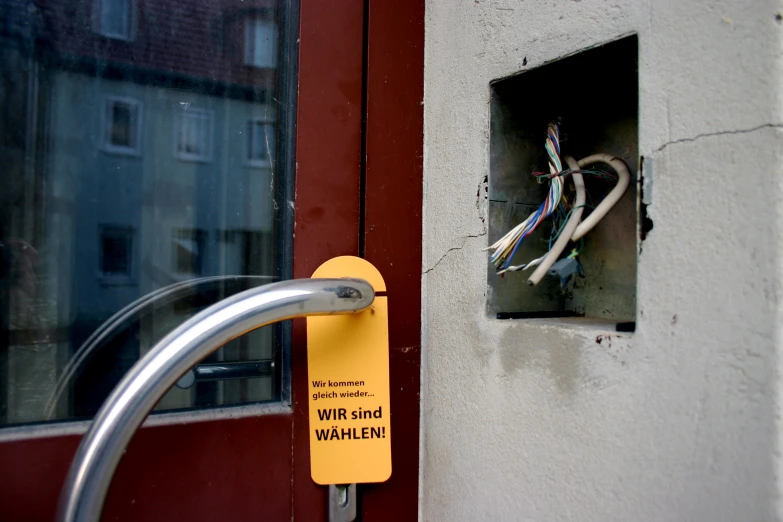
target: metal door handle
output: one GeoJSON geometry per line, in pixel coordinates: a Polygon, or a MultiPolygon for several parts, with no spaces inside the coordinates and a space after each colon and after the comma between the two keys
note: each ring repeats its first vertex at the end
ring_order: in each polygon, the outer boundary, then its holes
{"type": "Polygon", "coordinates": [[[251,289],[216,303],[184,323],[161,340],[139,361],[131,368],[105,401],[79,446],[62,491],[57,519],[61,522],[98,522],[109,485],[120,459],[132,436],[165,392],[195,364],[227,342],[245,333],[271,323],[304,316],[355,313],[368,308],[374,300],[374,290],[367,281],[356,279],[307,279],[275,283],[251,289]]]}

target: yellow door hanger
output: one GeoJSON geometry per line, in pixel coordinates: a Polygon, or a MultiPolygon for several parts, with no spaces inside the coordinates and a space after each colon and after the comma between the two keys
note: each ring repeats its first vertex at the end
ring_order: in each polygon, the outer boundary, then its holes
{"type": "MultiPolygon", "coordinates": [[[[371,307],[358,314],[308,317],[307,330],[311,475],[315,482],[321,485],[380,482],[386,481],[391,476],[391,449],[388,320],[387,296],[376,296],[371,307]]],[[[334,278],[347,277],[364,279],[372,285],[376,293],[386,291],[385,283],[377,269],[367,261],[353,256],[342,256],[327,261],[315,271],[312,278],[334,278]]]]}

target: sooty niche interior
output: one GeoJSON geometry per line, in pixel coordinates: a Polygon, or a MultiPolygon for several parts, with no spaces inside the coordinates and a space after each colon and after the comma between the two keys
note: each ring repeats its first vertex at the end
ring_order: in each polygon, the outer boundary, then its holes
{"type": "MultiPolygon", "coordinates": [[[[634,321],[636,314],[638,125],[638,45],[636,35],[587,50],[492,83],[490,111],[490,171],[488,179],[488,226],[490,245],[536,210],[546,197],[548,184],[539,182],[531,175],[534,171],[548,171],[547,153],[544,147],[548,122],[559,122],[562,156],[570,155],[577,159],[601,152],[616,156],[626,162],[631,174],[629,189],[612,209],[585,237],[580,259],[585,278],[575,277],[562,290],[559,278],[547,276],[536,286],[527,285],[531,270],[497,276],[495,266],[488,260],[487,314],[494,317],[556,317],[581,316],[618,322],[634,321]]],[[[537,230],[523,241],[516,252],[512,264],[517,265],[542,256],[547,252],[552,223],[547,219],[537,230]]],[[[613,182],[585,175],[585,184],[594,204],[612,189],[613,182]]],[[[566,181],[566,194],[572,182],[566,181]]]]}

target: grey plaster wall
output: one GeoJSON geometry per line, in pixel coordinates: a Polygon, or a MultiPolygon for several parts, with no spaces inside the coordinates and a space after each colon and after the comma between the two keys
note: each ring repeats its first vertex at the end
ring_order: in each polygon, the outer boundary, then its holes
{"type": "Polygon", "coordinates": [[[423,366],[421,519],[428,521],[524,520],[539,521],[621,521],[638,520],[755,521],[779,519],[780,358],[783,286],[783,202],[781,83],[783,3],[778,0],[428,0],[426,13],[423,308],[423,366]],[[486,316],[486,202],[476,194],[489,170],[489,82],[634,32],[639,36],[639,152],[644,159],[645,197],[654,228],[638,247],[637,332],[621,335],[586,322],[555,320],[497,321],[486,316]]]}

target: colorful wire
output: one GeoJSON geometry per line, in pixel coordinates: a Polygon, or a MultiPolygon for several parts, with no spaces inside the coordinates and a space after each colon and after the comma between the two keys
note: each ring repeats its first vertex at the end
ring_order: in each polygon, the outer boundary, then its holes
{"type": "Polygon", "coordinates": [[[508,271],[523,270],[535,265],[540,259],[532,261],[524,265],[511,266],[511,262],[523,240],[535,231],[546,218],[550,217],[555,210],[559,208],[562,212],[565,201],[563,194],[563,187],[562,164],[560,156],[560,143],[559,128],[556,123],[550,123],[547,130],[547,136],[545,147],[549,157],[549,164],[550,174],[540,177],[539,181],[546,179],[550,180],[550,185],[547,197],[537,210],[524,221],[515,227],[499,240],[485,250],[493,250],[490,259],[497,268],[500,275],[508,271]]]}

